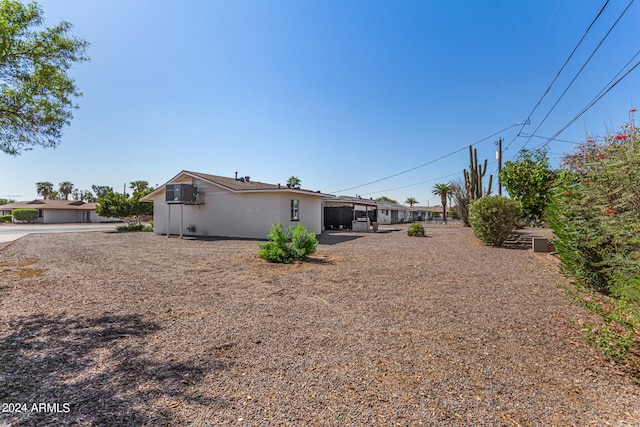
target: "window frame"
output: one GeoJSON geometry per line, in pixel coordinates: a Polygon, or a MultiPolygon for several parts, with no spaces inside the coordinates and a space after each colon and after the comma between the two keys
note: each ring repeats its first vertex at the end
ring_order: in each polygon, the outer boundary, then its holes
{"type": "Polygon", "coordinates": [[[293,221],[300,221],[300,206],[299,199],[291,199],[290,206],[290,220],[293,221]]]}

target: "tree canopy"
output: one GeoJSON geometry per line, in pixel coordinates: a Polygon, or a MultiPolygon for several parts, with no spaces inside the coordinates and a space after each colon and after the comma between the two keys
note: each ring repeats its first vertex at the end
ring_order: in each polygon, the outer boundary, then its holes
{"type": "Polygon", "coordinates": [[[390,198],[386,196],[381,196],[377,198],[376,197],[376,201],[379,201],[386,202],[394,204],[398,204],[398,201],[390,198]]]}
{"type": "Polygon", "coordinates": [[[529,221],[539,221],[542,217],[543,213],[548,202],[548,193],[557,174],[550,167],[546,152],[540,151],[521,150],[514,161],[506,161],[500,173],[500,180],[510,197],[520,201],[522,205],[522,218],[529,221]]]}
{"type": "Polygon", "coordinates": [[[90,44],[86,41],[69,35],[72,25],[64,20],[51,28],[41,28],[44,22],[43,9],[35,2],[24,4],[17,0],[1,0],[0,5],[0,150],[11,155],[18,155],[34,146],[55,147],[60,143],[63,127],[70,124],[72,117],[72,110],[78,108],[73,99],[81,96],[73,80],[67,73],[73,65],[88,60],[86,49],[90,44]]]}
{"type": "Polygon", "coordinates": [[[287,181],[287,185],[292,188],[299,188],[301,184],[301,180],[298,178],[294,176],[291,176],[287,181]]]}

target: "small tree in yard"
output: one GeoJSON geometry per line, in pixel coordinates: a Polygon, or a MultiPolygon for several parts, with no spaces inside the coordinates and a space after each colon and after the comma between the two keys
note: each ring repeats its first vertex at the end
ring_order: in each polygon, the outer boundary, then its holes
{"type": "Polygon", "coordinates": [[[150,188],[146,193],[134,193],[133,198],[126,194],[110,193],[106,195],[98,201],[98,205],[96,209],[97,214],[104,217],[121,219],[131,225],[140,224],[142,217],[153,213],[153,203],[140,202],[140,198],[152,191],[150,188]]]}
{"type": "Polygon", "coordinates": [[[308,232],[307,228],[300,224],[296,227],[290,226],[286,231],[281,224],[274,224],[268,236],[270,241],[264,244],[258,243],[260,248],[258,255],[262,258],[270,262],[285,263],[290,263],[297,260],[304,260],[309,255],[315,252],[317,244],[316,234],[308,232]]]}
{"type": "Polygon", "coordinates": [[[542,217],[549,200],[549,192],[557,175],[551,168],[545,151],[537,151],[521,150],[514,161],[507,161],[500,173],[501,182],[512,199],[520,200],[522,207],[522,219],[531,225],[537,225],[541,223],[542,217]]]}
{"type": "Polygon", "coordinates": [[[501,246],[516,228],[516,223],[521,213],[520,203],[518,201],[501,196],[486,196],[476,200],[470,204],[469,211],[469,221],[475,236],[486,244],[493,246],[501,246]]]}

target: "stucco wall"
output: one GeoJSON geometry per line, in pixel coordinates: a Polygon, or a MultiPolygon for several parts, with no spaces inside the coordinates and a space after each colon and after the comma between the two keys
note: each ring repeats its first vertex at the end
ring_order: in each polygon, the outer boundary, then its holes
{"type": "Polygon", "coordinates": [[[305,226],[312,232],[319,234],[322,230],[321,221],[321,203],[320,198],[285,191],[277,192],[235,193],[197,180],[193,183],[198,186],[198,193],[205,193],[205,203],[201,205],[166,204],[164,192],[159,193],[154,202],[154,232],[162,234],[167,234],[167,222],[170,221],[169,233],[178,236],[182,227],[182,235],[235,237],[265,239],[273,223],[281,223],[285,226],[301,224],[305,226]],[[292,197],[299,199],[299,213],[300,221],[291,221],[290,206],[292,197]],[[186,228],[191,225],[195,225],[195,233],[190,233],[186,228]]]}
{"type": "Polygon", "coordinates": [[[77,223],[82,222],[82,211],[78,210],[48,209],[43,209],[43,214],[42,218],[44,223],[77,223]]]}

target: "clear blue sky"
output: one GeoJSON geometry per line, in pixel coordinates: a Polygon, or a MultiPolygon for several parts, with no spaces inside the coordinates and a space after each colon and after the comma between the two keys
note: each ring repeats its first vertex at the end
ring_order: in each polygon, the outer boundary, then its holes
{"type": "MultiPolygon", "coordinates": [[[[469,160],[465,150],[444,159],[377,183],[340,192],[429,162],[525,120],[605,0],[401,1],[248,1],[40,0],[49,26],[66,19],[74,24],[73,34],[90,41],[90,61],[76,66],[72,73],[84,96],[78,100],[80,107],[57,149],[36,148],[17,157],[0,154],[0,197],[18,195],[19,200],[36,198],[36,181],[71,181],[77,188],[90,190],[92,184],[112,186],[121,192],[125,181],[142,180],[161,185],[183,169],[232,177],[235,171],[263,182],[283,183],[293,174],[301,179],[303,187],[330,193],[375,197],[386,195],[402,202],[411,195],[424,204],[439,204],[431,194],[433,184],[460,177],[469,160]]],[[[640,5],[634,3],[536,134],[549,137],[558,131],[607,84],[640,47],[640,5]]],[[[585,140],[585,132],[600,137],[629,119],[630,104],[640,105],[640,71],[639,67],[557,138],[577,142],[585,140]]],[[[628,2],[612,0],[523,132],[533,132],[628,2]]],[[[494,143],[501,135],[511,145],[504,155],[505,160],[514,156],[528,138],[514,138],[521,126],[514,126],[478,144],[479,157],[489,159],[491,172],[497,168],[494,143]]],[[[553,164],[574,145],[556,141],[549,144],[553,164]]],[[[526,147],[535,148],[546,140],[533,137],[526,147]]]]}

